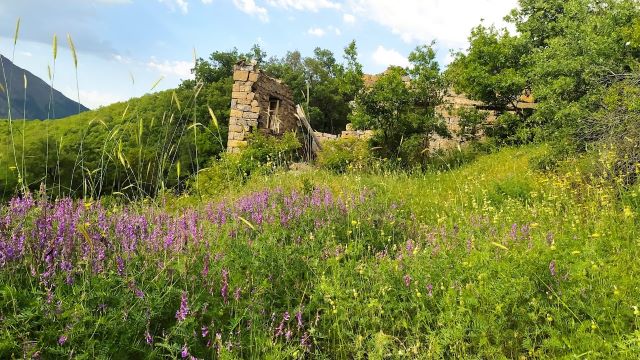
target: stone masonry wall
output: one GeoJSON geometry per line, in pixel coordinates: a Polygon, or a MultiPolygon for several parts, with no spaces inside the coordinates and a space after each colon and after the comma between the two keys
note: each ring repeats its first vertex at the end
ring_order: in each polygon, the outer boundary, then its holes
{"type": "Polygon", "coordinates": [[[247,144],[247,134],[259,130],[268,134],[280,135],[287,131],[297,129],[297,120],[295,116],[295,107],[290,89],[278,80],[271,78],[264,74],[257,68],[255,63],[248,63],[240,60],[234,67],[232,96],[227,151],[234,153],[240,152],[247,144]]]}

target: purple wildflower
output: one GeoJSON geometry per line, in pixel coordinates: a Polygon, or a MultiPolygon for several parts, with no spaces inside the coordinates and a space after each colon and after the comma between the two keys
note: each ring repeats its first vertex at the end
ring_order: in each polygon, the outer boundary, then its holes
{"type": "Polygon", "coordinates": [[[551,276],[555,277],[557,275],[556,266],[556,262],[557,261],[553,260],[549,263],[549,269],[551,276]]]}
{"type": "Polygon", "coordinates": [[[241,296],[241,289],[239,286],[234,292],[234,299],[237,301],[239,301],[241,296]]]}
{"type": "Polygon", "coordinates": [[[307,348],[310,346],[309,341],[309,334],[305,332],[301,338],[300,341],[300,345],[303,347],[307,348]]]}
{"type": "Polygon", "coordinates": [[[146,329],[145,334],[145,340],[147,344],[151,345],[153,342],[153,338],[148,329],[147,331],[146,329]]]}
{"type": "Polygon", "coordinates": [[[117,268],[117,272],[119,276],[123,276],[125,267],[124,261],[119,255],[116,259],[117,268]]]}
{"type": "Polygon", "coordinates": [[[550,231],[549,231],[546,236],[546,241],[549,246],[551,246],[554,242],[554,233],[550,231]]]}
{"type": "Polygon", "coordinates": [[[142,291],[138,288],[136,287],[134,290],[134,292],[136,297],[141,299],[144,298],[145,295],[143,291],[142,291]]]}
{"type": "Polygon", "coordinates": [[[202,337],[204,338],[208,336],[209,332],[208,327],[206,326],[202,326],[201,331],[202,337]]]}
{"type": "Polygon", "coordinates": [[[221,296],[223,297],[223,301],[226,305],[228,302],[228,277],[229,273],[228,270],[224,269],[222,271],[222,279],[221,296]]]}
{"type": "Polygon", "coordinates": [[[182,293],[181,300],[180,309],[177,311],[175,316],[178,321],[181,322],[185,320],[189,312],[187,294],[184,290],[182,293]]]}
{"type": "Polygon", "coordinates": [[[287,341],[291,339],[292,335],[292,334],[291,330],[287,330],[285,334],[285,337],[287,341]]]}
{"type": "Polygon", "coordinates": [[[302,314],[301,311],[297,311],[295,316],[297,320],[297,323],[298,329],[302,328],[303,326],[302,314]]]}
{"type": "Polygon", "coordinates": [[[58,340],[58,344],[62,346],[63,345],[65,344],[68,338],[66,335],[61,335],[63,336],[60,336],[58,340]]]}
{"type": "Polygon", "coordinates": [[[183,359],[188,357],[189,355],[188,349],[186,344],[182,346],[181,356],[183,359]]]}
{"type": "Polygon", "coordinates": [[[517,238],[518,227],[516,223],[513,223],[511,227],[510,236],[512,240],[516,240],[517,238]]]}
{"type": "Polygon", "coordinates": [[[433,286],[432,284],[428,284],[427,287],[428,296],[432,297],[433,295],[433,286]]]}
{"type": "Polygon", "coordinates": [[[405,286],[408,287],[411,285],[411,280],[412,280],[410,275],[406,274],[403,278],[405,286]]]}

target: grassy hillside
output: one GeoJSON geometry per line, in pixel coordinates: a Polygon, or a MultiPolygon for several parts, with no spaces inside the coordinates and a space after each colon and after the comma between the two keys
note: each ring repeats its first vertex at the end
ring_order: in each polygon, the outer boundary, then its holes
{"type": "Polygon", "coordinates": [[[298,172],[251,179],[247,186],[207,201],[188,197],[167,200],[165,205],[131,204],[123,208],[67,201],[49,204],[17,199],[0,212],[8,217],[2,233],[4,246],[0,263],[0,311],[4,326],[0,356],[82,357],[313,358],[329,359],[436,358],[637,358],[640,353],[640,300],[638,250],[638,188],[621,190],[582,175],[571,162],[556,174],[531,171],[530,160],[546,152],[544,147],[505,149],[450,172],[425,174],[335,175],[320,171],[298,172]]]}
{"type": "Polygon", "coordinates": [[[160,187],[170,188],[179,186],[178,176],[185,177],[200,168],[223,148],[217,137],[217,130],[213,126],[207,107],[211,107],[220,120],[222,139],[226,141],[224,121],[228,116],[230,84],[216,84],[203,88],[195,98],[193,89],[182,89],[171,91],[157,93],[58,120],[42,121],[12,121],[13,138],[7,121],[0,121],[0,140],[3,150],[0,154],[0,194],[12,194],[16,187],[19,175],[24,179],[24,183],[32,189],[38,189],[41,182],[46,181],[49,188],[56,193],[77,195],[98,196],[118,191],[133,194],[150,195],[156,193],[160,187]],[[176,171],[179,162],[180,174],[176,171]]]}

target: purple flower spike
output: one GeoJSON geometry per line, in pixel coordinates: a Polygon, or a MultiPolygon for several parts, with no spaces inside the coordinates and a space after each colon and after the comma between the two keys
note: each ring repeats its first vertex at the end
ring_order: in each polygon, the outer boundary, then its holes
{"type": "Polygon", "coordinates": [[[183,291],[182,294],[181,300],[180,309],[177,311],[175,316],[178,321],[181,322],[185,320],[189,312],[188,304],[187,293],[183,291]]]}
{"type": "Polygon", "coordinates": [[[552,260],[549,265],[549,268],[551,276],[555,277],[557,275],[556,266],[556,261],[554,260],[552,260]]]}
{"type": "Polygon", "coordinates": [[[407,274],[403,276],[403,278],[405,286],[408,287],[411,285],[411,276],[407,274]]]}
{"type": "Polygon", "coordinates": [[[147,344],[151,345],[153,342],[153,338],[149,331],[147,330],[146,329],[145,336],[145,340],[147,344]]]}
{"type": "Polygon", "coordinates": [[[188,357],[189,355],[188,349],[186,343],[182,348],[181,356],[183,359],[188,357]]]}
{"type": "Polygon", "coordinates": [[[61,336],[60,336],[58,340],[58,344],[62,346],[63,345],[65,344],[68,338],[67,336],[63,335],[61,336]]]}

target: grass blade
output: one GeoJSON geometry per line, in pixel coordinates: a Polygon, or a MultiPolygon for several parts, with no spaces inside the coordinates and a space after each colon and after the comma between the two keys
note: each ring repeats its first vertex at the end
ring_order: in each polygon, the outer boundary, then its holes
{"type": "Polygon", "coordinates": [[[73,41],[70,35],[71,34],[67,34],[67,39],[71,50],[75,68],[77,69],[78,65],[78,61],[76,49],[73,41]]]}

